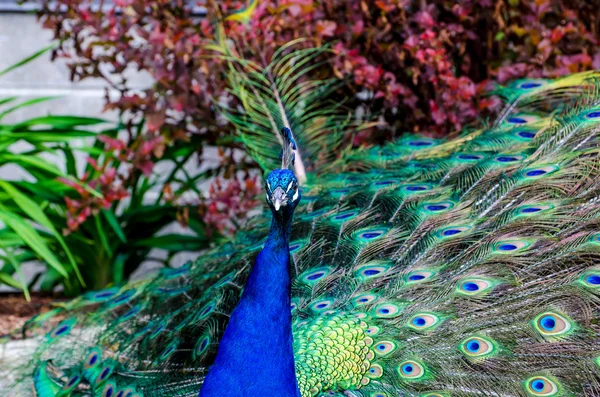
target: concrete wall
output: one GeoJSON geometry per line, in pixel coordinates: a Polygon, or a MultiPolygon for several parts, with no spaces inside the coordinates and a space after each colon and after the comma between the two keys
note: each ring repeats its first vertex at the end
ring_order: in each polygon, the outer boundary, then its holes
{"type": "MultiPolygon", "coordinates": [[[[45,54],[29,64],[15,70],[0,78],[0,97],[15,95],[24,98],[56,95],[61,97],[50,102],[33,107],[29,107],[14,113],[3,122],[9,122],[43,114],[69,114],[107,117],[115,120],[115,114],[101,113],[107,84],[99,79],[90,79],[80,82],[72,83],[69,78],[69,71],[64,61],[50,62],[50,54],[45,54]]],[[[52,32],[43,29],[32,14],[0,14],[0,70],[19,61],[51,43],[52,37],[52,32]]],[[[152,79],[147,75],[139,73],[129,73],[132,88],[146,88],[152,84],[152,79]]]]}

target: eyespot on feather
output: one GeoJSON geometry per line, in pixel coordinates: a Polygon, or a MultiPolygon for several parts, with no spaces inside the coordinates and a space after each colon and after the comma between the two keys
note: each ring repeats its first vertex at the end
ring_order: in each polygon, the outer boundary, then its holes
{"type": "Polygon", "coordinates": [[[370,325],[364,332],[370,336],[374,336],[378,335],[381,331],[381,328],[375,325],[370,325]]]}
{"type": "Polygon", "coordinates": [[[76,387],[81,381],[81,376],[79,373],[75,373],[70,376],[65,383],[62,388],[63,393],[66,395],[76,387]]]}
{"type": "Polygon", "coordinates": [[[447,201],[449,202],[437,202],[427,203],[423,204],[422,209],[425,213],[430,214],[437,214],[445,212],[453,208],[454,204],[454,203],[447,201]]]}
{"type": "Polygon", "coordinates": [[[490,339],[480,336],[472,336],[462,341],[459,346],[459,351],[469,359],[475,361],[477,361],[489,358],[493,356],[497,353],[498,349],[494,342],[490,339]]]}
{"type": "Polygon", "coordinates": [[[545,376],[535,376],[525,380],[524,385],[525,390],[530,396],[543,397],[551,397],[560,395],[560,391],[559,384],[555,380],[545,376]]]}
{"type": "Polygon", "coordinates": [[[402,309],[399,305],[390,303],[383,303],[376,306],[373,311],[375,317],[380,318],[394,318],[400,315],[402,309]]]}
{"type": "Polygon", "coordinates": [[[111,307],[116,307],[128,302],[136,293],[136,291],[134,290],[128,290],[126,291],[125,291],[108,302],[111,307]]]}
{"type": "Polygon", "coordinates": [[[100,395],[100,397],[114,397],[116,393],[116,386],[115,382],[111,380],[105,384],[100,395]]]}
{"type": "Polygon", "coordinates": [[[363,294],[359,295],[354,298],[354,303],[357,305],[363,305],[368,304],[373,302],[379,298],[379,295],[374,293],[366,293],[368,294],[363,294]]]}
{"type": "Polygon", "coordinates": [[[559,166],[550,165],[546,166],[534,168],[530,168],[523,171],[522,174],[523,178],[527,180],[532,179],[536,179],[544,177],[553,173],[559,169],[559,166]]]}
{"type": "Polygon", "coordinates": [[[428,184],[411,184],[407,185],[404,185],[401,189],[404,194],[418,194],[432,189],[432,185],[428,184]]]}
{"type": "Polygon", "coordinates": [[[502,165],[507,166],[523,160],[527,157],[523,155],[507,154],[501,154],[503,155],[496,156],[493,161],[498,165],[502,165]]]}
{"type": "Polygon", "coordinates": [[[505,121],[506,124],[513,125],[525,125],[533,123],[539,120],[538,116],[523,114],[517,114],[507,118],[505,121]]]}
{"type": "Polygon", "coordinates": [[[584,286],[588,288],[596,289],[600,288],[600,270],[596,269],[592,269],[585,271],[579,279],[579,283],[584,286]]]}
{"type": "Polygon", "coordinates": [[[508,240],[504,240],[500,241],[494,244],[493,253],[498,254],[512,254],[520,252],[525,250],[529,248],[532,244],[532,242],[527,240],[521,239],[512,239],[508,240]]]}
{"type": "Polygon", "coordinates": [[[389,228],[383,227],[379,228],[371,228],[363,229],[353,233],[354,238],[360,242],[364,243],[368,243],[376,240],[384,236],[388,232],[389,228]]]}
{"type": "Polygon", "coordinates": [[[367,376],[372,379],[377,379],[382,377],[384,372],[383,367],[380,365],[376,364],[372,364],[370,368],[368,370],[366,376],[367,376]]]}
{"type": "Polygon", "coordinates": [[[105,383],[110,377],[114,369],[112,363],[108,363],[110,364],[105,364],[101,366],[96,377],[93,382],[94,386],[97,387],[105,383]]]}
{"type": "Polygon", "coordinates": [[[408,273],[404,278],[407,285],[421,283],[429,280],[435,276],[436,272],[431,270],[423,269],[421,270],[415,270],[408,273]]]}
{"type": "Polygon", "coordinates": [[[399,364],[398,368],[398,372],[401,378],[408,381],[414,381],[423,380],[426,375],[426,368],[420,363],[414,360],[407,360],[399,364]]]}
{"type": "Polygon", "coordinates": [[[338,213],[331,215],[329,219],[334,223],[343,223],[348,221],[354,218],[359,215],[359,212],[355,210],[349,210],[345,211],[339,212],[338,213]]]}
{"type": "Polygon", "coordinates": [[[328,309],[332,305],[334,301],[330,299],[321,299],[311,303],[309,306],[310,309],[316,312],[323,312],[328,309]]]}
{"type": "Polygon", "coordinates": [[[46,335],[49,340],[55,340],[59,338],[63,337],[67,335],[71,332],[73,328],[76,323],[76,318],[70,318],[62,321],[57,325],[46,335]]]}
{"type": "Polygon", "coordinates": [[[381,262],[371,262],[361,266],[355,270],[354,275],[360,280],[364,282],[384,275],[390,270],[391,266],[385,264],[381,262]]]}
{"type": "Polygon", "coordinates": [[[460,281],[457,286],[456,293],[460,295],[472,297],[482,296],[492,291],[494,287],[499,284],[497,282],[491,279],[481,278],[468,278],[460,281]]]}
{"type": "Polygon", "coordinates": [[[482,154],[468,153],[458,153],[460,154],[456,154],[453,158],[458,161],[462,162],[473,163],[477,162],[485,158],[486,157],[482,154]]]}
{"type": "Polygon", "coordinates": [[[552,311],[547,311],[540,314],[532,321],[532,325],[535,331],[536,331],[543,337],[550,340],[556,339],[560,339],[572,333],[573,329],[573,324],[567,317],[552,311]]]}
{"type": "Polygon", "coordinates": [[[95,302],[104,302],[109,300],[115,296],[118,292],[118,288],[110,288],[108,289],[101,290],[99,291],[89,292],[84,295],[84,299],[89,300],[95,302]]]}
{"type": "Polygon", "coordinates": [[[83,367],[84,371],[87,370],[97,367],[100,364],[101,360],[101,355],[102,357],[101,350],[97,347],[93,347],[90,351],[86,356],[83,363],[83,367]]]}
{"type": "Polygon", "coordinates": [[[142,310],[142,305],[139,305],[139,304],[132,307],[121,315],[119,318],[119,321],[126,321],[132,318],[142,310]]]}
{"type": "Polygon", "coordinates": [[[397,349],[396,344],[392,341],[381,341],[376,343],[373,349],[378,356],[382,356],[383,357],[388,355],[395,351],[397,349]]]}
{"type": "Polygon", "coordinates": [[[466,231],[467,231],[472,227],[468,226],[449,226],[442,229],[437,233],[438,237],[443,238],[449,238],[456,237],[462,234],[466,231]]]}
{"type": "Polygon", "coordinates": [[[333,267],[324,266],[307,270],[300,276],[300,280],[304,283],[310,285],[316,284],[318,282],[323,280],[333,271],[333,267]]]}
{"type": "Polygon", "coordinates": [[[433,313],[418,313],[413,316],[409,319],[407,324],[409,328],[418,331],[429,331],[434,329],[442,322],[439,316],[433,313]]]}

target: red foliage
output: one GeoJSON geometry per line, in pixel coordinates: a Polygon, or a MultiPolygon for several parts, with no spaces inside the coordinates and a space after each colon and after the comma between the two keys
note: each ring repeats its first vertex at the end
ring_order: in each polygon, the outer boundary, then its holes
{"type": "MultiPolygon", "coordinates": [[[[236,44],[243,56],[263,62],[282,44],[299,37],[312,38],[303,45],[330,44],[336,55],[329,64],[313,70],[315,77],[349,77],[343,95],[361,94],[376,111],[382,113],[390,126],[389,132],[417,131],[434,135],[444,135],[495,109],[497,101],[480,97],[492,79],[501,82],[520,77],[552,77],[600,66],[600,51],[597,38],[597,11],[591,3],[553,0],[466,0],[459,2],[436,0],[260,0],[247,22],[224,21],[226,33],[236,44]]],[[[108,144],[146,174],[152,169],[154,158],[160,157],[161,147],[197,134],[203,137],[205,145],[223,145],[221,138],[231,131],[216,114],[213,99],[232,100],[226,92],[223,63],[204,47],[214,38],[212,22],[241,9],[246,0],[222,0],[216,6],[209,1],[207,18],[194,17],[185,0],[118,0],[112,9],[102,12],[92,8],[90,0],[42,0],[41,21],[62,43],[55,56],[69,59],[73,80],[102,77],[123,94],[117,99],[106,98],[108,109],[118,109],[134,118],[144,114],[147,121],[147,131],[130,140],[108,144]],[[148,72],[157,82],[153,88],[140,93],[129,90],[123,72],[130,67],[148,72]],[[57,12],[59,6],[67,12],[57,12]]],[[[387,136],[370,134],[356,142],[386,140],[387,136]]]]}
{"type": "Polygon", "coordinates": [[[65,201],[67,209],[67,227],[62,233],[66,235],[78,229],[80,225],[86,221],[88,217],[102,209],[109,209],[114,202],[117,202],[130,195],[124,186],[122,178],[117,174],[117,170],[106,163],[100,166],[92,157],[87,160],[93,171],[93,177],[90,177],[90,173],[86,172],[81,179],[82,185],[63,178],[59,178],[60,181],[76,190],[79,195],[78,199],[73,199],[65,196],[65,201]],[[84,184],[101,193],[103,197],[98,197],[91,194],[89,190],[82,187],[83,183],[84,184]]]}
{"type": "Polygon", "coordinates": [[[200,205],[199,209],[204,221],[208,226],[207,231],[209,235],[212,230],[217,230],[222,234],[228,234],[233,233],[251,210],[257,207],[261,202],[257,199],[260,188],[257,182],[257,176],[249,177],[242,180],[239,178],[233,178],[225,183],[222,179],[217,177],[214,182],[210,187],[209,198],[205,202],[200,205]]]}
{"type": "MultiPolygon", "coordinates": [[[[371,3],[363,0],[282,1],[262,0],[250,16],[249,23],[225,22],[226,33],[245,51],[251,42],[254,51],[244,54],[249,57],[267,57],[281,44],[298,37],[309,37],[316,46],[330,41],[337,55],[333,60],[333,71],[337,76],[353,75],[348,87],[355,92],[368,89],[377,108],[384,111],[390,124],[397,129],[444,133],[460,128],[490,106],[489,101],[479,102],[478,97],[491,77],[503,82],[511,78],[527,76],[555,76],[600,66],[600,53],[594,29],[596,24],[594,7],[578,2],[549,0],[507,1],[493,0],[460,2],[401,0],[378,0],[371,3]]],[[[148,121],[148,133],[160,132],[166,143],[183,138],[192,131],[204,133],[211,144],[224,131],[222,123],[217,122],[211,99],[225,96],[221,62],[202,46],[213,38],[214,9],[209,5],[209,18],[195,18],[184,0],[115,1],[113,10],[102,12],[93,9],[88,1],[72,0],[44,1],[41,16],[44,26],[54,31],[63,44],[55,55],[70,59],[73,79],[77,80],[92,77],[111,78],[111,85],[123,92],[122,98],[107,101],[107,107],[144,113],[148,121]],[[154,88],[143,93],[129,92],[121,73],[131,66],[150,73],[158,82],[154,88]],[[60,5],[67,13],[55,12],[60,5]]],[[[240,9],[246,2],[242,0],[218,1],[219,17],[240,9]]],[[[322,67],[314,72],[321,75],[333,72],[322,67]]]]}

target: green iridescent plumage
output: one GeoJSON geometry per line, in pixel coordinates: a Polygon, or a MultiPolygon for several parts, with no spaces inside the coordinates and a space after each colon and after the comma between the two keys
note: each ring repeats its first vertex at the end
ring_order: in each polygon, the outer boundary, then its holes
{"type": "MultiPolygon", "coordinates": [[[[288,55],[285,48],[270,69],[241,63],[234,67],[231,77],[232,90],[246,107],[228,113],[246,143],[251,137],[265,139],[265,146],[250,145],[250,151],[266,169],[277,162],[276,138],[268,115],[279,124],[288,108],[298,113],[288,115],[308,174],[293,226],[290,246],[293,274],[291,282],[294,346],[297,378],[303,397],[322,395],[374,397],[409,396],[600,396],[600,333],[598,314],[600,307],[600,135],[599,86],[596,73],[579,74],[556,80],[520,80],[496,91],[509,102],[496,122],[478,130],[466,131],[450,141],[409,135],[382,147],[342,150],[344,131],[337,129],[329,136],[323,135],[335,120],[347,120],[330,107],[325,112],[327,123],[315,116],[317,97],[297,61],[324,54],[313,50],[288,55]],[[256,105],[267,96],[271,69],[278,78],[276,87],[283,96],[256,105]],[[280,81],[288,70],[290,81],[280,81]]],[[[269,229],[270,217],[259,214],[229,242],[200,255],[197,260],[179,269],[167,269],[152,278],[123,287],[87,294],[29,322],[27,333],[38,343],[27,355],[15,390],[26,396],[34,385],[39,396],[83,395],[182,396],[196,396],[216,352],[221,336],[269,229]]],[[[331,89],[329,81],[312,86],[321,94],[331,89]]],[[[275,344],[265,355],[277,353],[275,344]]]]}

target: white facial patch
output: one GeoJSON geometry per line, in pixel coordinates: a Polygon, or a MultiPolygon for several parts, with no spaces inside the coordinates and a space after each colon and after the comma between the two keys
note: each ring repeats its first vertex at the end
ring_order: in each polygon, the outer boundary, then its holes
{"type": "Polygon", "coordinates": [[[293,197],[293,201],[296,201],[298,199],[299,193],[299,189],[297,190],[296,191],[293,197]]]}
{"type": "Polygon", "coordinates": [[[290,190],[294,182],[295,181],[291,181],[288,186],[286,190],[286,193],[290,190]]]}

